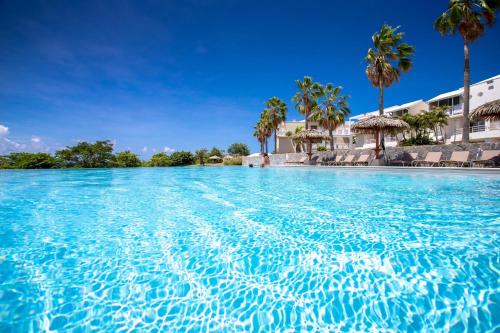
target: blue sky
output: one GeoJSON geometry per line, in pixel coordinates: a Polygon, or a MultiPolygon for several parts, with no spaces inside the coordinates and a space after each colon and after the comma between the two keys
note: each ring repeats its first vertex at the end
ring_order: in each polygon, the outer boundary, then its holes
{"type": "MultiPolygon", "coordinates": [[[[53,151],[82,140],[111,139],[119,150],[131,149],[147,159],[154,151],[191,150],[201,147],[219,146],[225,149],[231,142],[246,142],[254,152],[259,146],[252,137],[253,127],[266,99],[277,95],[289,104],[289,119],[300,119],[290,100],[296,89],[294,81],[308,74],[318,82],[342,85],[351,98],[352,116],[377,109],[377,90],[371,87],[364,74],[364,56],[371,43],[371,36],[382,24],[401,25],[407,41],[416,47],[413,69],[385,93],[385,106],[399,104],[418,99],[428,99],[440,93],[460,87],[463,79],[463,47],[459,36],[443,38],[433,28],[434,19],[447,7],[447,1],[357,1],[355,6],[352,2],[340,1],[121,1],[0,1],[0,153],[14,150],[53,151]]],[[[500,29],[497,25],[471,47],[471,80],[475,82],[500,73],[500,29]]]]}

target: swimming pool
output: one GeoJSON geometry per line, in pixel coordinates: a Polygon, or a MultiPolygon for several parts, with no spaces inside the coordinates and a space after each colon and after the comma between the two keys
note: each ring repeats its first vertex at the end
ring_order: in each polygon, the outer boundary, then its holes
{"type": "Polygon", "coordinates": [[[378,171],[293,168],[254,169],[238,167],[188,167],[90,170],[0,171],[0,332],[60,330],[121,332],[134,328],[139,331],[283,332],[348,330],[369,331],[466,330],[493,331],[500,326],[500,296],[499,281],[500,259],[500,175],[489,175],[378,171]]]}

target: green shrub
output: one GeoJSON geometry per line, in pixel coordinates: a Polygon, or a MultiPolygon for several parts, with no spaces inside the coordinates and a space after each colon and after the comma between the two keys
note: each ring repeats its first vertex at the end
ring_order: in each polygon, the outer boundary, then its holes
{"type": "Polygon", "coordinates": [[[108,140],[103,141],[96,141],[95,143],[79,142],[77,145],[65,148],[56,152],[55,155],[59,162],[61,167],[94,168],[105,168],[114,166],[113,144],[108,140]]]}
{"type": "Polygon", "coordinates": [[[57,160],[52,156],[48,154],[44,153],[15,152],[8,155],[0,158],[0,168],[28,169],[48,169],[53,168],[57,166],[57,160]]]}
{"type": "Polygon", "coordinates": [[[120,152],[115,155],[115,165],[118,167],[140,167],[142,163],[138,156],[130,151],[122,151],[124,152],[120,152]]]}
{"type": "Polygon", "coordinates": [[[239,156],[248,156],[250,153],[250,151],[247,145],[242,143],[234,143],[232,144],[231,144],[227,151],[228,151],[229,154],[239,156]]]}
{"type": "Polygon", "coordinates": [[[178,151],[180,152],[175,152],[170,155],[169,158],[170,159],[169,166],[180,166],[191,165],[195,162],[193,154],[189,152],[183,151],[178,151]]]}
{"type": "Polygon", "coordinates": [[[227,166],[231,166],[242,165],[242,159],[241,157],[238,157],[230,159],[225,159],[223,163],[223,164],[227,166]]]}
{"type": "Polygon", "coordinates": [[[327,148],[324,146],[318,146],[317,149],[318,152],[323,152],[327,151],[327,148]]]}
{"type": "Polygon", "coordinates": [[[154,167],[165,167],[170,165],[170,159],[168,155],[166,153],[162,152],[161,153],[157,153],[152,156],[148,164],[149,166],[154,167]]]}
{"type": "Polygon", "coordinates": [[[416,136],[418,137],[403,139],[405,140],[401,140],[400,145],[403,146],[409,146],[428,145],[432,145],[436,144],[436,142],[427,136],[416,136]]]}

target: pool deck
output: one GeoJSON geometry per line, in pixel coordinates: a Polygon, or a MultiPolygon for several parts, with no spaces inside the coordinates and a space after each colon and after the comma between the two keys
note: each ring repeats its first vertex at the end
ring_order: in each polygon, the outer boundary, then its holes
{"type": "Polygon", "coordinates": [[[360,170],[385,171],[400,171],[421,172],[428,173],[429,171],[441,173],[467,173],[496,175],[500,175],[500,168],[487,168],[465,167],[414,167],[384,166],[333,166],[311,165],[275,165],[267,167],[276,168],[299,168],[322,169],[356,170],[360,170]]]}

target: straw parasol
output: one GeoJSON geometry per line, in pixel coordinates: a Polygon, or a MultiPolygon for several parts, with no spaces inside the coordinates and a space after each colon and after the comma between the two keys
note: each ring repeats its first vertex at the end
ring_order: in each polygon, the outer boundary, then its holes
{"type": "Polygon", "coordinates": [[[399,119],[395,119],[385,115],[376,115],[359,121],[352,126],[351,129],[352,132],[360,134],[374,134],[376,141],[376,146],[375,150],[377,160],[379,157],[380,147],[379,137],[379,133],[383,131],[384,132],[395,133],[410,129],[410,126],[404,121],[399,119]]]}
{"type": "Polygon", "coordinates": [[[480,106],[473,110],[473,111],[469,116],[471,120],[485,119],[494,120],[492,121],[500,120],[500,99],[498,99],[484,104],[480,106]]]}
{"type": "Polygon", "coordinates": [[[218,160],[222,160],[222,158],[216,155],[212,155],[214,156],[210,156],[209,159],[210,160],[215,160],[213,161],[218,160]]]}
{"type": "Polygon", "coordinates": [[[312,154],[312,143],[320,143],[324,141],[325,140],[330,140],[330,137],[326,134],[317,130],[304,130],[294,134],[292,136],[292,140],[300,142],[305,142],[307,143],[307,147],[309,160],[311,160],[312,154]]]}

